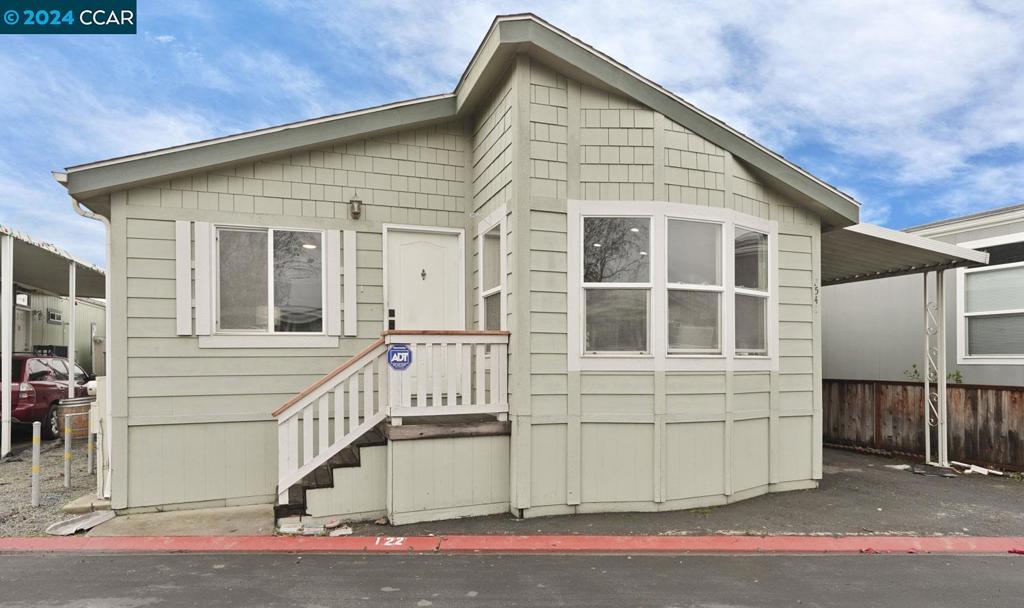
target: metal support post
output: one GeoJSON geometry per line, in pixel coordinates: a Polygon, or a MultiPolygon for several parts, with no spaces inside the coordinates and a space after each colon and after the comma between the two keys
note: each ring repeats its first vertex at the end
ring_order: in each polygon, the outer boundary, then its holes
{"type": "Polygon", "coordinates": [[[12,384],[13,315],[14,302],[13,287],[13,249],[14,237],[9,234],[1,234],[0,239],[0,457],[8,455],[11,451],[12,402],[11,393],[12,384]]]}
{"type": "Polygon", "coordinates": [[[937,365],[938,419],[938,439],[939,463],[941,467],[949,467],[947,432],[947,367],[946,344],[946,299],[944,275],[944,271],[940,270],[936,272],[936,299],[938,310],[937,345],[937,365]]]}
{"type": "Polygon", "coordinates": [[[41,433],[41,422],[33,422],[32,443],[31,485],[31,505],[38,508],[40,501],[40,455],[41,433]]]}
{"type": "Polygon", "coordinates": [[[71,415],[65,415],[64,420],[65,424],[64,461],[64,488],[70,488],[72,443],[71,415]]]}
{"type": "Polygon", "coordinates": [[[68,377],[68,385],[67,398],[75,398],[75,374],[76,354],[75,350],[76,342],[76,272],[77,268],[75,262],[69,262],[69,273],[68,320],[67,357],[69,370],[68,377]]]}

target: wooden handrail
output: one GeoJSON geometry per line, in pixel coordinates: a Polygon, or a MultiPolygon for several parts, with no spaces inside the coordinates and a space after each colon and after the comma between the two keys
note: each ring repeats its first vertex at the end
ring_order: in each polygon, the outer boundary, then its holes
{"type": "Polygon", "coordinates": [[[277,417],[286,411],[293,405],[307,396],[339,374],[362,360],[362,358],[375,349],[384,345],[384,338],[382,337],[376,340],[357,354],[350,358],[327,374],[296,395],[284,404],[272,412],[272,417],[277,417]]]}

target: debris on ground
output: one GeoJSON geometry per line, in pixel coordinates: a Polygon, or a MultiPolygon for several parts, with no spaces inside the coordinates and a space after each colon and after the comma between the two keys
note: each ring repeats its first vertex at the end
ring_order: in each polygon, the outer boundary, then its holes
{"type": "Polygon", "coordinates": [[[335,529],[330,532],[329,536],[333,537],[353,535],[353,529],[346,525],[347,526],[342,526],[335,529]]]}
{"type": "Polygon", "coordinates": [[[897,464],[895,465],[883,465],[887,468],[903,471],[912,469],[911,465],[907,464],[897,464]]]}
{"type": "Polygon", "coordinates": [[[52,524],[46,528],[45,532],[50,535],[61,536],[67,536],[72,535],[80,531],[87,531],[94,527],[113,519],[117,515],[112,511],[95,511],[52,524]]]}
{"type": "Polygon", "coordinates": [[[957,473],[951,469],[931,466],[917,466],[913,467],[912,472],[919,475],[928,476],[935,476],[949,478],[957,477],[957,473]]]}
{"type": "Polygon", "coordinates": [[[303,525],[300,523],[283,523],[277,529],[278,534],[286,534],[290,535],[297,534],[302,534],[303,529],[303,525]]]}
{"type": "Polygon", "coordinates": [[[956,461],[951,461],[950,464],[965,469],[964,474],[970,474],[975,473],[985,475],[990,475],[1004,476],[1003,472],[996,470],[972,464],[968,464],[956,461]]]}
{"type": "Polygon", "coordinates": [[[379,518],[373,522],[375,523],[373,524],[380,525],[388,525],[389,521],[387,517],[386,516],[384,517],[379,518]]]}

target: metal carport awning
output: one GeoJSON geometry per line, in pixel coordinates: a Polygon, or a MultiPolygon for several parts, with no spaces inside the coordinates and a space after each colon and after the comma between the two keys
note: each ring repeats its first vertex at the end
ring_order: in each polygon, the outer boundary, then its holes
{"type": "MultiPolygon", "coordinates": [[[[38,241],[25,234],[0,224],[0,338],[0,442],[0,457],[6,456],[11,449],[12,404],[11,400],[14,296],[14,285],[19,284],[59,296],[68,297],[68,358],[73,367],[75,356],[75,315],[74,303],[78,297],[105,298],[105,278],[103,270],[78,258],[48,243],[38,241]]],[[[69,396],[73,396],[73,383],[69,382],[69,396]]]]}
{"type": "Polygon", "coordinates": [[[925,399],[925,461],[931,464],[948,468],[946,381],[946,322],[944,269],[988,264],[988,252],[965,248],[932,239],[868,224],[859,224],[850,227],[823,232],[821,242],[821,282],[824,286],[913,274],[922,274],[924,323],[923,350],[923,383],[925,399]],[[937,458],[932,457],[931,430],[934,426],[937,432],[937,458]],[[934,273],[934,299],[929,295],[929,273],[934,273]]]}
{"type": "Polygon", "coordinates": [[[870,224],[858,224],[846,228],[831,230],[822,234],[821,263],[821,283],[825,286],[902,275],[923,273],[957,267],[987,264],[988,256],[986,252],[965,248],[928,238],[893,230],[870,224]]]}

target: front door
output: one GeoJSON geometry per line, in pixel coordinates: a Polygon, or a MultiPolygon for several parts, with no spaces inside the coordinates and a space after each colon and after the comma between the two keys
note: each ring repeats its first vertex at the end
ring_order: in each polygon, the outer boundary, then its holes
{"type": "Polygon", "coordinates": [[[441,330],[464,329],[463,295],[462,290],[464,268],[460,233],[387,228],[386,274],[387,288],[386,316],[389,326],[392,319],[396,330],[441,330]]]}

